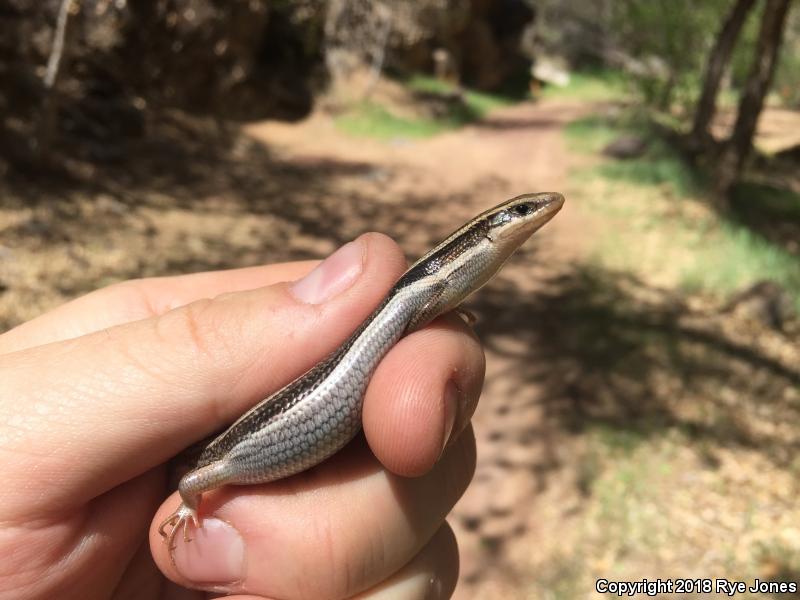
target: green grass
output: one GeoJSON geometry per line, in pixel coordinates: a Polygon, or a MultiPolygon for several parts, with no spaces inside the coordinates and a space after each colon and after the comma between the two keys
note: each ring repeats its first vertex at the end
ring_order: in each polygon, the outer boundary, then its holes
{"type": "Polygon", "coordinates": [[[594,424],[590,431],[590,435],[595,439],[609,452],[617,453],[623,455],[632,455],[637,448],[648,439],[647,434],[644,430],[628,429],[623,429],[602,424],[594,424]]]}
{"type": "Polygon", "coordinates": [[[547,86],[543,89],[542,98],[565,99],[575,98],[590,101],[600,101],[617,99],[626,94],[626,83],[624,75],[619,71],[607,69],[595,69],[591,70],[577,71],[570,74],[570,81],[565,87],[547,86]]]}
{"type": "Polygon", "coordinates": [[[672,532],[664,521],[654,518],[661,496],[660,491],[665,475],[664,467],[672,461],[674,443],[663,440],[655,441],[646,441],[636,448],[622,453],[615,447],[607,448],[607,440],[599,439],[590,434],[587,439],[588,446],[600,456],[602,467],[600,474],[591,486],[592,506],[585,516],[587,524],[592,522],[596,525],[590,530],[606,532],[596,541],[603,550],[617,556],[648,554],[655,548],[680,538],[672,532]]]}
{"type": "MultiPolygon", "coordinates": [[[[415,75],[402,82],[413,93],[437,96],[451,99],[445,114],[438,118],[411,118],[398,116],[389,109],[376,103],[367,101],[354,105],[346,112],[335,119],[336,125],[347,134],[359,137],[369,137],[385,140],[408,138],[413,139],[425,138],[458,128],[486,117],[491,111],[520,101],[523,97],[489,93],[468,89],[458,90],[450,84],[430,76],[415,75]],[[451,100],[457,92],[461,94],[461,100],[451,100]]],[[[623,76],[617,72],[608,70],[572,73],[569,85],[563,88],[547,87],[542,96],[557,98],[572,97],[591,100],[613,99],[619,97],[624,91],[623,76]]]]}
{"type": "Polygon", "coordinates": [[[791,192],[766,189],[762,186],[745,185],[737,188],[733,198],[733,217],[724,219],[712,211],[703,211],[698,215],[689,206],[691,202],[708,202],[704,180],[684,160],[678,152],[634,120],[614,122],[595,116],[571,123],[566,129],[568,145],[578,151],[595,155],[607,144],[622,135],[633,132],[650,137],[649,148],[641,158],[627,160],[605,159],[583,171],[574,181],[587,198],[587,204],[616,221],[611,229],[595,237],[594,257],[599,263],[640,273],[673,273],[673,282],[687,292],[705,291],[726,294],[762,279],[776,280],[792,294],[800,311],[800,260],[780,244],[758,232],[776,228],[775,224],[800,223],[800,196],[791,192]]]}
{"type": "MultiPolygon", "coordinates": [[[[463,89],[464,104],[472,111],[476,118],[482,118],[491,110],[512,104],[520,99],[468,89],[463,89]]],[[[456,92],[456,88],[449,84],[436,78],[422,75],[416,75],[406,80],[406,84],[412,91],[445,96],[456,92]]]]}
{"type": "Polygon", "coordinates": [[[598,166],[595,170],[602,176],[611,180],[622,181],[640,185],[670,185],[677,195],[687,196],[698,192],[702,185],[700,178],[678,153],[664,141],[653,135],[651,129],[637,118],[631,117],[615,123],[601,117],[589,117],[569,123],[565,130],[569,146],[573,151],[595,154],[601,152],[604,147],[623,135],[634,134],[648,139],[648,147],[644,155],[635,159],[607,161],[598,166]]]}
{"type": "MultiPolygon", "coordinates": [[[[337,126],[347,134],[359,137],[369,137],[385,140],[408,138],[415,139],[430,137],[446,131],[453,130],[484,118],[491,110],[511,104],[514,100],[507,97],[470,90],[463,90],[461,100],[448,100],[447,113],[438,118],[411,118],[398,116],[385,107],[373,102],[366,101],[355,105],[335,120],[337,126]]],[[[403,82],[410,91],[445,98],[450,98],[458,91],[449,84],[431,77],[417,75],[403,82]]]]}
{"type": "Polygon", "coordinates": [[[580,119],[567,124],[564,131],[569,149],[576,152],[589,153],[599,153],[606,145],[628,130],[611,124],[607,119],[593,116],[580,119]]]}
{"type": "Polygon", "coordinates": [[[758,280],[774,280],[786,288],[794,297],[798,310],[800,310],[800,260],[796,257],[767,241],[740,225],[721,223],[717,234],[710,237],[716,241],[710,244],[698,237],[689,247],[695,253],[695,260],[682,269],[681,286],[686,290],[707,289],[729,293],[758,280]]]}
{"type": "Polygon", "coordinates": [[[546,598],[550,600],[572,600],[585,597],[590,589],[585,589],[591,573],[580,553],[569,553],[562,555],[556,555],[536,572],[536,582],[530,588],[528,597],[535,598],[546,598]]]}
{"type": "Polygon", "coordinates": [[[370,102],[365,102],[350,108],[347,112],[336,118],[336,125],[347,134],[358,137],[370,137],[385,140],[401,138],[426,138],[455,128],[459,126],[448,120],[412,119],[396,116],[381,106],[370,102]]]}
{"type": "Polygon", "coordinates": [[[649,148],[645,155],[637,159],[617,161],[610,161],[598,167],[600,174],[610,179],[623,181],[639,185],[669,185],[674,193],[680,196],[688,196],[696,193],[701,189],[702,183],[698,175],[674,150],[661,140],[651,139],[649,148]]]}

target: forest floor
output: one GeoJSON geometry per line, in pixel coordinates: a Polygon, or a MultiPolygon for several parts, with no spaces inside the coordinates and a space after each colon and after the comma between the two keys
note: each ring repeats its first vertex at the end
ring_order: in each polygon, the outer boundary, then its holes
{"type": "Polygon", "coordinates": [[[553,98],[501,108],[475,124],[425,139],[356,139],[341,132],[329,117],[319,114],[299,124],[255,123],[219,144],[177,119],[164,124],[159,137],[141,147],[131,163],[103,169],[76,164],[68,178],[51,184],[3,182],[0,225],[0,331],[70,298],[115,280],[322,256],[364,231],[377,230],[394,237],[413,260],[469,217],[508,197],[530,191],[562,191],[568,199],[563,211],[517,254],[496,279],[469,302],[488,356],[485,391],[474,420],[479,452],[476,479],[450,517],[463,553],[458,598],[584,598],[592,595],[596,579],[716,578],[800,581],[800,436],[800,356],[796,329],[776,330],[744,311],[724,309],[728,294],[686,283],[686,272],[697,274],[697,244],[717,245],[720,226],[704,203],[686,200],[666,183],[613,181],[601,176],[607,162],[569,133],[574,124],[615,114],[613,104],[553,98]],[[688,223],[711,223],[691,245],[675,248],[688,223]]]}

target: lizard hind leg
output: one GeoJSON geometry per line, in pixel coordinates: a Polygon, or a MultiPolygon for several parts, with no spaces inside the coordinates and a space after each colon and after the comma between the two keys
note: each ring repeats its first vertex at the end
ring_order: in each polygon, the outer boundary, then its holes
{"type": "Polygon", "coordinates": [[[165,539],[170,553],[175,550],[175,545],[174,541],[178,532],[182,529],[183,533],[184,542],[191,542],[188,531],[190,520],[196,529],[200,527],[198,515],[196,508],[191,508],[182,502],[177,509],[159,525],[158,532],[165,539]],[[167,532],[168,527],[172,528],[167,532]]]}
{"type": "Polygon", "coordinates": [[[174,541],[179,530],[183,529],[183,538],[185,543],[191,541],[189,534],[189,521],[198,530],[201,526],[198,511],[199,503],[203,493],[231,482],[230,465],[224,461],[218,461],[191,471],[183,476],[179,484],[179,491],[182,501],[178,508],[159,525],[158,532],[165,540],[171,553],[175,548],[174,541]],[[167,527],[172,528],[167,532],[167,527]]]}

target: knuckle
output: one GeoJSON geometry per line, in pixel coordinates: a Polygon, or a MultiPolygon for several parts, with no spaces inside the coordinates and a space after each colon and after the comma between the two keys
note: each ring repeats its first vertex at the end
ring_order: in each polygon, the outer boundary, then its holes
{"type": "Polygon", "coordinates": [[[205,299],[188,304],[183,310],[178,311],[182,318],[182,323],[186,337],[196,351],[201,355],[208,356],[212,354],[210,349],[214,347],[209,338],[213,336],[214,329],[207,327],[209,312],[211,301],[205,299]]]}
{"type": "Polygon", "coordinates": [[[220,343],[219,327],[215,327],[215,317],[212,309],[213,301],[208,299],[202,299],[171,311],[158,318],[156,322],[156,332],[163,341],[169,344],[177,344],[189,349],[190,353],[204,359],[213,358],[220,343]]]}

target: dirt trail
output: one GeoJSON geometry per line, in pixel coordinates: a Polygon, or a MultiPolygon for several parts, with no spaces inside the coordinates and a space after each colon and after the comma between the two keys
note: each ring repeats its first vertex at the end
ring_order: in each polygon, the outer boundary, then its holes
{"type": "MultiPolygon", "coordinates": [[[[558,441],[548,438],[547,413],[565,400],[548,396],[547,374],[536,357],[547,350],[526,306],[543,288],[551,284],[583,250],[581,210],[568,200],[562,212],[507,266],[497,280],[470,304],[479,315],[478,331],[486,343],[487,377],[482,400],[474,419],[479,455],[475,480],[449,519],[458,536],[462,559],[458,598],[516,597],[526,585],[522,578],[535,572],[534,556],[548,508],[562,510],[572,501],[557,490],[569,489],[574,497],[575,485],[551,485],[558,477],[558,441]]],[[[395,174],[383,189],[385,202],[402,202],[411,189],[416,196],[437,198],[425,211],[438,238],[461,221],[506,197],[529,191],[564,191],[570,162],[562,134],[563,125],[591,111],[588,105],[546,102],[538,104],[525,103],[496,112],[481,123],[424,141],[385,143],[368,140],[355,142],[338,133],[328,118],[316,117],[301,127],[279,124],[257,124],[247,132],[298,161],[343,160],[362,161],[395,174]]],[[[427,250],[412,236],[404,236],[403,244],[413,256],[427,250]]]]}
{"type": "MultiPolygon", "coordinates": [[[[385,190],[388,203],[393,192],[400,203],[408,188],[412,186],[417,196],[431,193],[437,197],[451,197],[459,200],[450,224],[458,224],[458,218],[482,210],[503,197],[503,193],[514,195],[530,191],[563,191],[569,162],[562,137],[562,129],[565,124],[591,111],[591,107],[584,104],[557,102],[543,102],[539,104],[525,103],[497,111],[480,123],[422,141],[400,139],[387,143],[369,139],[355,140],[340,133],[328,116],[316,115],[301,125],[267,122],[251,125],[245,130],[248,134],[275,149],[288,159],[296,161],[346,160],[363,162],[400,174],[385,190]],[[497,189],[497,194],[489,196],[475,192],[486,187],[497,189]]],[[[559,218],[539,235],[548,241],[546,245],[571,253],[580,242],[577,210],[568,202],[559,218]]]]}

